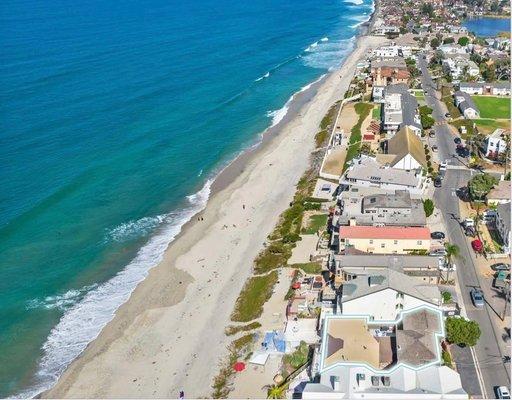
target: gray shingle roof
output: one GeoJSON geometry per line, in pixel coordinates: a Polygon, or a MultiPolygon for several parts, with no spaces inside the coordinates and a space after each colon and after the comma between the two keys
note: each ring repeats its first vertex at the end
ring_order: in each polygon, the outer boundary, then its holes
{"type": "Polygon", "coordinates": [[[418,284],[417,280],[392,269],[388,269],[381,272],[359,277],[350,281],[348,284],[350,288],[347,293],[343,284],[342,293],[342,303],[347,302],[389,288],[419,299],[431,304],[438,305],[440,297],[440,292],[436,286],[418,284]]]}
{"type": "Polygon", "coordinates": [[[413,126],[421,130],[421,125],[415,121],[416,111],[418,108],[418,103],[415,96],[414,96],[409,93],[409,87],[405,84],[396,84],[385,87],[384,91],[384,95],[396,93],[401,95],[402,105],[402,123],[399,127],[408,126],[413,126]]]}

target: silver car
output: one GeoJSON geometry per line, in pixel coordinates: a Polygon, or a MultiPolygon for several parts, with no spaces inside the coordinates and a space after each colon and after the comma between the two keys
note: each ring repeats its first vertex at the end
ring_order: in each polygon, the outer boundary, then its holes
{"type": "Polygon", "coordinates": [[[485,303],[484,300],[483,294],[481,290],[474,288],[473,288],[470,293],[472,301],[475,307],[479,308],[483,308],[485,303]]]}

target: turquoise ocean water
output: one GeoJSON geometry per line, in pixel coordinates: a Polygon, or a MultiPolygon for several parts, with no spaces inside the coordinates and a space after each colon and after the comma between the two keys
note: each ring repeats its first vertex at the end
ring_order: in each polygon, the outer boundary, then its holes
{"type": "Polygon", "coordinates": [[[185,2],[156,0],[119,2],[7,0],[0,4],[0,34],[2,38],[0,74],[0,396],[33,394],[48,387],[98,333],[162,254],[185,222],[206,203],[212,177],[242,150],[256,142],[264,128],[279,121],[286,112],[290,96],[340,63],[351,49],[359,26],[372,13],[372,0],[302,0],[254,0],[248,3],[228,0],[185,2]]]}

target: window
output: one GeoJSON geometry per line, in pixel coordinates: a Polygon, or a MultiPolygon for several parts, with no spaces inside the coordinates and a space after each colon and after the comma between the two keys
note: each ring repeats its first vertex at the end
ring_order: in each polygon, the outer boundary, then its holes
{"type": "Polygon", "coordinates": [[[394,240],[394,244],[397,245],[398,244],[398,240],[394,240]]]}
{"type": "Polygon", "coordinates": [[[418,242],[417,240],[417,245],[422,245],[422,241],[420,239],[418,242]]]}
{"type": "Polygon", "coordinates": [[[385,248],[385,243],[381,243],[381,247],[380,245],[381,248],[385,248]]]}
{"type": "Polygon", "coordinates": [[[370,239],[369,242],[371,244],[373,244],[373,239],[370,239]]]}

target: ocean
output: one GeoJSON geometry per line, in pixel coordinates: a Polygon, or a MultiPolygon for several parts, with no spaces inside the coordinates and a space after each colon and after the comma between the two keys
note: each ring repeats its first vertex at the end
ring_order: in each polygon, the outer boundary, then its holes
{"type": "Polygon", "coordinates": [[[18,0],[6,0],[0,6],[0,34],[2,38],[0,78],[0,396],[31,396],[49,387],[103,327],[160,258],[183,224],[206,205],[213,177],[240,152],[258,142],[264,129],[284,118],[293,94],[341,63],[352,48],[361,23],[368,19],[373,9],[372,0],[304,0],[300,2],[286,0],[242,2],[227,0],[185,2],[157,0],[114,2],[91,0],[85,2],[18,0]]]}

